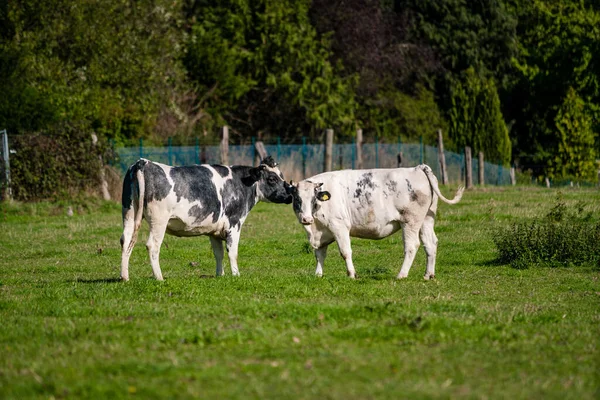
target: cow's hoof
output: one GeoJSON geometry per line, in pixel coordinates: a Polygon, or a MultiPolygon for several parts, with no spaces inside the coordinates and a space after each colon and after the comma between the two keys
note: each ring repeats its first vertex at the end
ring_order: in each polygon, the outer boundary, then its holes
{"type": "Polygon", "coordinates": [[[129,281],[129,279],[130,278],[126,277],[121,276],[120,279],[125,282],[129,281]]]}
{"type": "Polygon", "coordinates": [[[435,275],[425,275],[424,278],[424,280],[431,280],[435,279],[435,275]]]}
{"type": "Polygon", "coordinates": [[[403,274],[399,274],[397,277],[398,280],[407,278],[407,275],[403,274]]]}

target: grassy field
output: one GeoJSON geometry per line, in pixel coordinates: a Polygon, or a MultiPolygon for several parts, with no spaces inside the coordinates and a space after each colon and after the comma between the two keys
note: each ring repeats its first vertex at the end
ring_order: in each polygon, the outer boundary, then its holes
{"type": "MultiPolygon", "coordinates": [[[[258,204],[245,223],[240,248],[240,277],[233,278],[226,264],[226,277],[214,278],[214,262],[208,238],[166,238],[160,258],[165,282],[154,281],[144,245],[148,231],[145,223],[131,260],[130,283],[119,282],[121,219],[117,203],[101,203],[88,207],[75,206],[75,216],[66,216],[64,205],[2,205],[0,223],[0,399],[47,398],[184,398],[363,399],[434,398],[591,399],[600,397],[600,270],[588,267],[514,269],[497,263],[493,238],[500,226],[545,215],[555,203],[556,190],[520,187],[468,191],[457,206],[441,204],[436,229],[440,241],[435,281],[423,282],[425,255],[421,248],[407,280],[395,281],[403,257],[400,234],[381,241],[352,240],[358,280],[349,280],[335,245],[331,245],[322,278],[314,277],[314,261],[303,230],[297,222],[290,206],[258,204]]],[[[571,188],[563,190],[564,201],[600,216],[600,190],[571,188]]]]}

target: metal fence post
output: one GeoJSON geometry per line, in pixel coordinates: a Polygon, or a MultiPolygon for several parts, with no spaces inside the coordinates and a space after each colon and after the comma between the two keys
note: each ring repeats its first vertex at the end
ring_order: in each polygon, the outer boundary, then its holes
{"type": "Polygon", "coordinates": [[[140,158],[143,158],[143,138],[140,138],[139,141],[139,150],[140,158]]]}

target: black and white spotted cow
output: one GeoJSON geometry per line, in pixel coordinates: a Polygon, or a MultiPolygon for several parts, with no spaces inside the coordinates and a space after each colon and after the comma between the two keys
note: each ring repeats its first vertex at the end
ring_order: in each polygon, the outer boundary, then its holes
{"type": "Polygon", "coordinates": [[[293,198],[288,194],[287,184],[273,159],[269,156],[265,158],[258,167],[211,165],[169,166],[144,159],[140,159],[129,168],[124,178],[122,201],[123,233],[120,241],[122,246],[121,277],[124,281],[129,279],[129,260],[143,217],[148,221],[150,231],[146,246],[148,250],[154,275],[157,280],[163,279],[159,263],[159,252],[165,233],[181,237],[205,235],[209,236],[216,261],[216,275],[223,275],[222,263],[224,254],[222,241],[226,243],[232,274],[239,275],[237,260],[241,228],[251,209],[260,201],[289,204],[293,198]]]}
{"type": "Polygon", "coordinates": [[[460,201],[464,188],[459,188],[453,201],[446,199],[440,192],[437,179],[428,165],[421,165],[412,168],[358,170],[348,170],[322,173],[288,187],[293,197],[293,208],[300,223],[304,225],[309,241],[315,252],[317,276],[322,276],[328,245],[337,240],[340,253],[345,260],[348,276],[355,277],[350,238],[355,237],[371,239],[382,239],[396,232],[402,228],[404,244],[404,260],[397,279],[407,277],[420,243],[419,236],[424,245],[427,256],[425,280],[434,278],[437,247],[437,238],[434,231],[434,220],[437,208],[438,198],[449,204],[455,204],[460,201]]]}

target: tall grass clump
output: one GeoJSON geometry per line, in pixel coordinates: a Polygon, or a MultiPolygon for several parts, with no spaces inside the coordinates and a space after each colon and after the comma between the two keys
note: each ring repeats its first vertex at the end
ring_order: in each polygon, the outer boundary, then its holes
{"type": "Polygon", "coordinates": [[[600,221],[594,220],[591,213],[585,213],[585,207],[581,203],[572,208],[567,207],[559,191],[554,207],[542,218],[537,218],[531,221],[514,223],[509,226],[497,229],[493,239],[498,251],[498,262],[510,265],[515,268],[522,269],[535,265],[555,267],[561,266],[594,265],[600,268],[600,221]]]}

